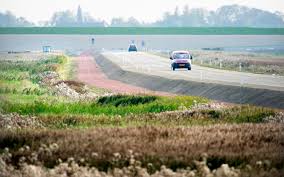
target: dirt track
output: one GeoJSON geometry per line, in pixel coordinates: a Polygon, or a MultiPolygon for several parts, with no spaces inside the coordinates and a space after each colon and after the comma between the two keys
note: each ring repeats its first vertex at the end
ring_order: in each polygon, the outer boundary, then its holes
{"type": "Polygon", "coordinates": [[[82,55],[76,58],[77,70],[77,79],[89,85],[104,89],[109,90],[115,93],[124,93],[122,94],[130,93],[145,94],[145,93],[149,94],[170,95],[172,94],[161,92],[157,92],[151,91],[147,89],[123,83],[119,81],[115,80],[108,79],[106,75],[102,72],[100,68],[96,63],[93,57],[89,55],[82,55]]]}

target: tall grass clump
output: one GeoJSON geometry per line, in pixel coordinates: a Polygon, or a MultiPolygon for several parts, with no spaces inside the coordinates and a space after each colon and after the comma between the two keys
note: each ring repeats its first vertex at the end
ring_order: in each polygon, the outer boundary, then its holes
{"type": "Polygon", "coordinates": [[[241,105],[243,106],[233,108],[229,113],[229,115],[227,119],[232,119],[229,121],[233,121],[239,123],[245,122],[252,123],[259,123],[264,121],[262,120],[266,117],[275,115],[276,111],[272,109],[262,107],[258,107],[246,105],[241,105]]]}
{"type": "Polygon", "coordinates": [[[152,102],[156,100],[157,98],[157,96],[147,96],[127,95],[114,95],[112,96],[106,96],[99,98],[97,102],[102,105],[112,105],[117,107],[118,106],[129,106],[133,105],[144,104],[152,102]]]}

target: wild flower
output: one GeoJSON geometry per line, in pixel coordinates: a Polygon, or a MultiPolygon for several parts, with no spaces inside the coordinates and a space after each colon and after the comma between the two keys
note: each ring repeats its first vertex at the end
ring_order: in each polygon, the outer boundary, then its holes
{"type": "Polygon", "coordinates": [[[98,153],[94,152],[92,152],[91,157],[95,158],[98,157],[98,153]]]}
{"type": "Polygon", "coordinates": [[[227,165],[229,164],[222,164],[221,167],[216,170],[215,175],[217,177],[237,177],[241,176],[241,174],[239,170],[235,170],[234,168],[231,168],[227,165]]]}

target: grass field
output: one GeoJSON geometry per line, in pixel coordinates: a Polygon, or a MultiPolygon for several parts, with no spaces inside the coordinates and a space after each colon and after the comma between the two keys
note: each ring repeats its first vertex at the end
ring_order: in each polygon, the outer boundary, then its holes
{"type": "Polygon", "coordinates": [[[224,27],[167,27],[108,27],[84,27],[86,28],[78,27],[7,27],[3,28],[0,28],[0,34],[67,34],[104,35],[284,35],[284,28],[246,28],[224,27]]]}
{"type": "Polygon", "coordinates": [[[235,176],[284,176],[284,135],[283,116],[278,110],[248,105],[234,105],[214,102],[201,97],[185,96],[170,96],[113,94],[103,90],[93,89],[78,81],[74,80],[76,69],[72,59],[62,54],[47,55],[19,54],[11,54],[0,57],[0,176],[30,176],[34,177],[43,176],[108,176],[112,177],[129,176],[133,177],[140,176],[181,176],[201,177],[206,176],[216,177],[235,176]]]}

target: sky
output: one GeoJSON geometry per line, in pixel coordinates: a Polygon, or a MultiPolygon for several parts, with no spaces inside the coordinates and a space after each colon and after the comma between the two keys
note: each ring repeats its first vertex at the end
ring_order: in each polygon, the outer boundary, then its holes
{"type": "Polygon", "coordinates": [[[58,11],[69,10],[76,12],[78,5],[80,5],[84,12],[88,12],[92,16],[98,19],[105,20],[108,22],[114,17],[122,17],[125,19],[132,16],[141,21],[148,22],[152,22],[162,18],[164,11],[174,12],[176,6],[180,7],[180,11],[184,5],[188,5],[191,8],[204,8],[210,10],[214,10],[223,5],[228,5],[235,4],[267,10],[272,12],[277,11],[284,12],[284,0],[197,0],[127,0],[0,0],[0,12],[10,11],[18,17],[24,17],[28,20],[37,23],[40,21],[46,21],[50,19],[54,12],[58,11]]]}

